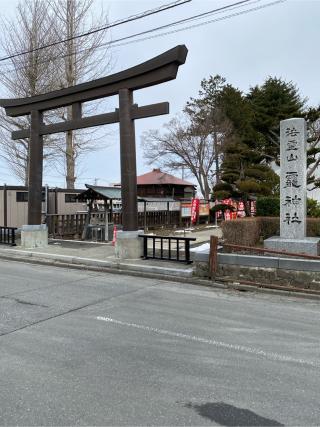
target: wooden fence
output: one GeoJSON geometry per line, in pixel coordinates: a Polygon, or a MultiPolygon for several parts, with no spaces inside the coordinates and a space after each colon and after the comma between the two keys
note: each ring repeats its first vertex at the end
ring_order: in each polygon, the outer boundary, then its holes
{"type": "MultiPolygon", "coordinates": [[[[81,213],[77,214],[68,214],[64,215],[52,214],[48,214],[45,221],[48,227],[49,236],[58,237],[81,237],[87,220],[87,213],[81,213]]],[[[147,211],[145,216],[145,212],[138,212],[138,225],[141,229],[150,228],[181,226],[186,224],[186,219],[180,217],[180,211],[147,211]]],[[[105,213],[92,213],[90,224],[105,225],[105,213]]],[[[118,225],[122,224],[122,213],[112,213],[114,214],[108,213],[108,222],[118,225]]]]}

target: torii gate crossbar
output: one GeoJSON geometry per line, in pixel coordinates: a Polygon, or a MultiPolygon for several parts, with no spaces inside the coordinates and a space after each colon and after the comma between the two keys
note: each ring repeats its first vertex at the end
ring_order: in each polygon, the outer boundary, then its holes
{"type": "Polygon", "coordinates": [[[169,113],[169,104],[166,102],[139,107],[133,103],[133,91],[155,85],[175,79],[179,66],[185,63],[187,52],[186,46],[180,45],[168,51],[141,64],[109,76],[63,89],[32,97],[17,99],[0,99],[0,106],[4,107],[7,115],[13,117],[30,115],[31,128],[12,132],[12,140],[30,138],[28,178],[29,186],[28,209],[28,224],[33,225],[41,223],[41,201],[43,166],[43,135],[114,123],[119,123],[120,131],[121,187],[123,227],[124,231],[136,231],[138,227],[137,202],[136,169],[135,132],[134,120],[169,113]],[[114,95],[119,95],[119,108],[113,112],[86,117],[82,117],[82,103],[114,95]],[[48,125],[43,124],[43,112],[70,105],[72,109],[72,120],[48,125]]]}

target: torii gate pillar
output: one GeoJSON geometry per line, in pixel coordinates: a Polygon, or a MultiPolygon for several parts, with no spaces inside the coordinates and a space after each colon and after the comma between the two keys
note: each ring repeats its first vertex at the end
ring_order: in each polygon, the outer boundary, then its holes
{"type": "Polygon", "coordinates": [[[120,152],[121,174],[121,185],[122,207],[122,212],[125,213],[122,220],[124,230],[129,231],[134,231],[138,230],[137,197],[137,184],[136,161],[135,134],[135,130],[134,121],[131,116],[131,112],[133,104],[133,92],[127,89],[119,89],[119,112],[120,134],[120,152]]]}
{"type": "MultiPolygon", "coordinates": [[[[184,64],[187,54],[187,48],[183,45],[179,45],[143,63],[118,73],[95,80],[44,94],[18,99],[0,99],[0,106],[5,108],[7,115],[11,117],[31,115],[31,124],[30,129],[23,129],[12,132],[12,140],[30,138],[29,161],[29,182],[28,223],[23,231],[31,234],[28,238],[33,246],[41,246],[47,244],[47,231],[41,220],[43,149],[43,136],[55,133],[114,123],[120,123],[120,145],[122,200],[123,207],[122,211],[123,229],[121,240],[127,239],[127,246],[132,248],[132,254],[138,256],[138,251],[133,248],[132,237],[138,234],[136,155],[134,120],[169,113],[169,102],[139,106],[133,103],[133,91],[159,84],[175,79],[180,65],[184,64]],[[116,111],[87,117],[83,117],[81,107],[83,103],[119,94],[119,107],[116,111]],[[50,124],[44,124],[42,118],[43,112],[69,106],[73,107],[71,120],[50,124]]],[[[126,246],[124,244],[124,253],[119,257],[126,258],[126,246]]]]}
{"type": "Polygon", "coordinates": [[[29,151],[28,174],[29,191],[28,194],[28,224],[31,225],[41,224],[42,220],[41,216],[42,210],[41,208],[42,204],[42,197],[38,197],[42,192],[43,160],[43,137],[40,133],[40,127],[43,121],[41,111],[33,110],[30,115],[31,117],[30,136],[29,151]]]}

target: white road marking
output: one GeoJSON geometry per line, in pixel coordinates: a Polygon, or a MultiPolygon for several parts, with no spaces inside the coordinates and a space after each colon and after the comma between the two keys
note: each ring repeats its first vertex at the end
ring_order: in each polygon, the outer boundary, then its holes
{"type": "Polygon", "coordinates": [[[138,329],[163,335],[194,341],[211,345],[222,348],[226,348],[231,350],[243,352],[248,353],[267,358],[273,360],[283,362],[289,362],[304,365],[306,365],[318,368],[320,367],[319,363],[309,360],[301,359],[283,355],[277,353],[265,351],[257,348],[244,346],[242,345],[226,343],[226,342],[214,340],[196,336],[184,334],[156,328],[144,325],[141,325],[133,323],[125,322],[107,317],[99,316],[95,319],[119,325],[138,329]]]}

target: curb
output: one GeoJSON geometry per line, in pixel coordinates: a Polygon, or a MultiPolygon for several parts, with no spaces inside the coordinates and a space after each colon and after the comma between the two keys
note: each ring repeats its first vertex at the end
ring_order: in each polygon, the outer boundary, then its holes
{"type": "Polygon", "coordinates": [[[29,252],[18,250],[7,249],[4,251],[0,251],[0,259],[37,264],[53,265],[58,266],[67,266],[70,268],[78,268],[92,270],[114,272],[122,271],[141,276],[147,274],[151,277],[157,276],[161,277],[163,276],[180,280],[185,280],[193,277],[193,269],[189,268],[184,270],[174,268],[150,265],[143,265],[123,262],[119,262],[112,260],[102,260],[78,257],[67,255],[62,255],[34,252],[29,252]]]}
{"type": "Polygon", "coordinates": [[[249,285],[229,282],[226,286],[227,289],[243,292],[254,292],[266,294],[271,294],[275,295],[299,298],[320,301],[320,295],[315,293],[306,293],[302,288],[301,291],[268,288],[267,285],[263,284],[249,285]]]}
{"type": "Polygon", "coordinates": [[[185,271],[172,268],[171,269],[155,266],[144,266],[133,264],[129,264],[111,261],[106,261],[91,259],[62,255],[56,255],[34,252],[29,252],[7,249],[4,251],[0,251],[0,259],[18,262],[24,262],[34,264],[90,271],[102,272],[114,274],[128,275],[136,277],[147,278],[180,283],[186,283],[218,289],[225,290],[231,290],[243,292],[253,292],[276,295],[297,297],[305,299],[320,300],[320,295],[301,291],[268,288],[265,284],[243,284],[233,281],[228,281],[222,277],[214,281],[197,277],[192,275],[192,269],[188,270],[186,276],[185,271]],[[168,271],[174,272],[176,274],[167,274],[168,271]],[[36,259],[34,255],[38,255],[36,259]]]}

